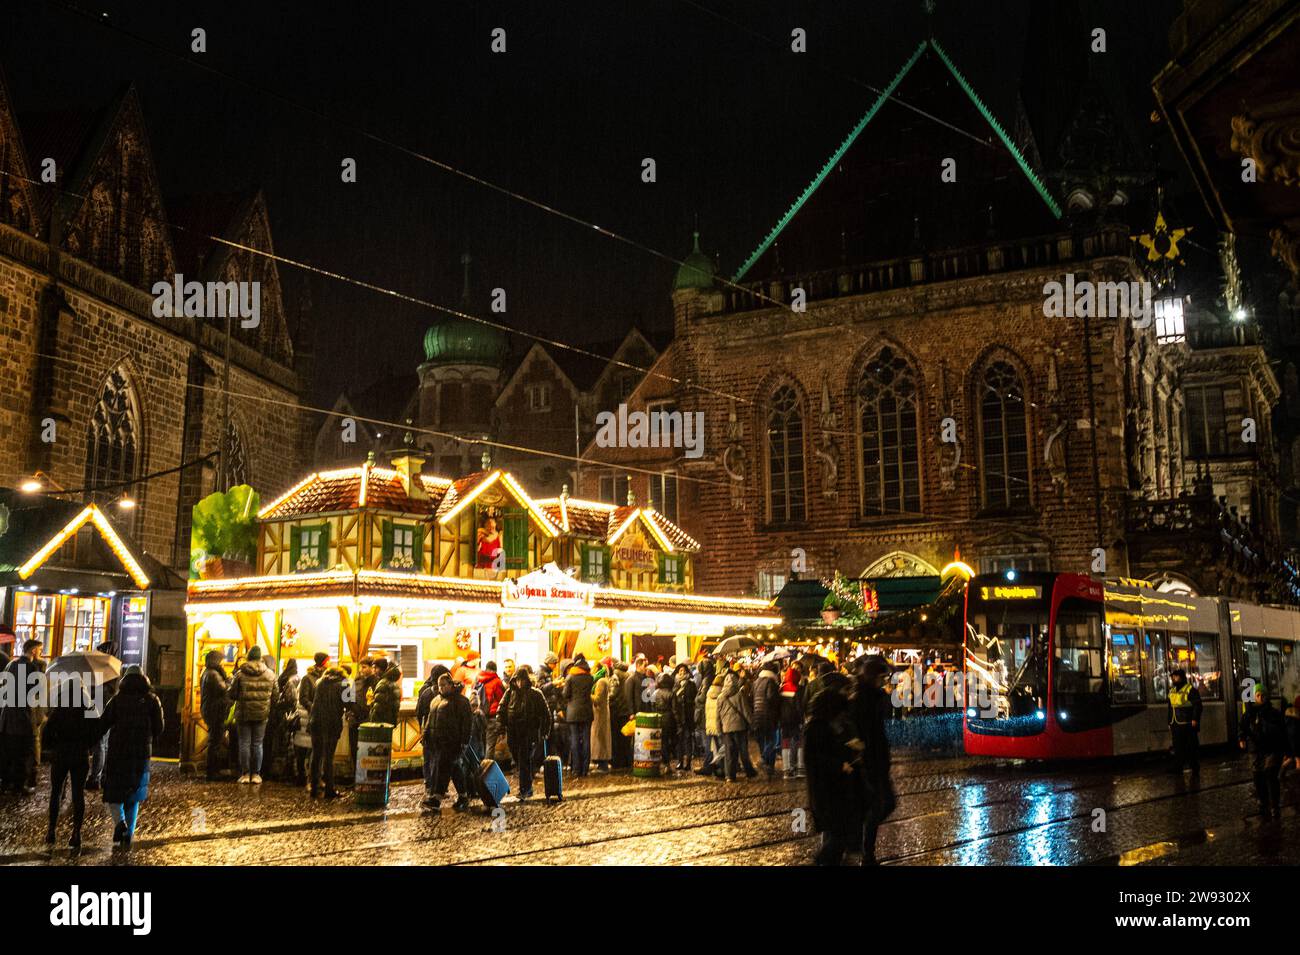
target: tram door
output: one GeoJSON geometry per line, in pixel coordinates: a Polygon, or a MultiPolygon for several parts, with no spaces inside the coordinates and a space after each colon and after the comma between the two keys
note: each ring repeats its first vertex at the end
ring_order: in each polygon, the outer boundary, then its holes
{"type": "Polygon", "coordinates": [[[1159,631],[1146,631],[1143,636],[1143,665],[1147,707],[1146,714],[1146,726],[1149,751],[1157,751],[1167,748],[1170,743],[1167,706],[1169,681],[1167,657],[1168,642],[1166,633],[1159,631]]]}

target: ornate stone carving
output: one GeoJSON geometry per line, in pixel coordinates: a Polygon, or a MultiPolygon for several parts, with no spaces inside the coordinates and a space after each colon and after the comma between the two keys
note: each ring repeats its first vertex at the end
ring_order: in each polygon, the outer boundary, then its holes
{"type": "Polygon", "coordinates": [[[1245,157],[1254,160],[1259,177],[1292,186],[1300,184],[1300,97],[1293,97],[1232,117],[1231,122],[1232,133],[1230,143],[1232,150],[1245,157]]]}
{"type": "Polygon", "coordinates": [[[838,499],[838,472],[839,446],[832,436],[838,429],[838,417],[832,409],[830,395],[828,374],[824,374],[822,382],[821,408],[819,418],[821,433],[819,444],[814,447],[814,454],[821,467],[821,485],[823,498],[829,502],[838,499]]]}
{"type": "Polygon", "coordinates": [[[743,423],[738,419],[734,398],[730,405],[727,425],[725,431],[726,445],[722,453],[720,463],[730,479],[730,503],[733,510],[740,511],[745,509],[746,453],[743,442],[743,423]]]}

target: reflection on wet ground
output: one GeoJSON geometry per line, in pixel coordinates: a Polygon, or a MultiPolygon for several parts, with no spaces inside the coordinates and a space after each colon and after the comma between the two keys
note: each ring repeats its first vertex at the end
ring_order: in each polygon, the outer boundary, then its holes
{"type": "MultiPolygon", "coordinates": [[[[75,857],[64,847],[70,822],[65,816],[55,850],[43,846],[48,790],[0,801],[0,861],[12,864],[264,865],[467,864],[803,865],[810,862],[816,846],[802,780],[758,779],[729,786],[689,774],[661,780],[634,779],[625,773],[566,780],[566,799],[559,805],[508,800],[498,820],[481,813],[423,812],[421,787],[414,779],[395,784],[387,812],[357,808],[349,797],[332,803],[311,800],[303,790],[270,782],[259,787],[204,782],[159,765],[130,855],[111,850],[111,827],[96,794],[90,792],[83,851],[75,857]]],[[[905,753],[895,756],[896,811],[880,831],[879,856],[888,865],[1132,865],[1293,864],[1300,860],[1300,820],[1294,811],[1300,780],[1294,773],[1284,781],[1283,820],[1263,822],[1258,814],[1247,762],[1224,755],[1207,757],[1199,780],[1170,775],[1159,762],[1149,760],[1069,765],[905,753]]]]}

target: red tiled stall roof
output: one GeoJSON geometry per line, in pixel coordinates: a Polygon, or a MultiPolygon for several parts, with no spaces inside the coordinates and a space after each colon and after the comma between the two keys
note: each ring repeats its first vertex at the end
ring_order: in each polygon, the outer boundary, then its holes
{"type": "Polygon", "coordinates": [[[407,514],[433,514],[453,483],[448,479],[424,475],[420,477],[429,499],[414,499],[408,496],[396,470],[371,466],[321,472],[313,475],[281,499],[264,509],[260,515],[262,519],[285,519],[304,515],[331,513],[356,509],[361,505],[361,480],[363,472],[368,472],[364,507],[407,514]]]}
{"type": "Polygon", "coordinates": [[[699,551],[701,546],[680,527],[652,508],[632,505],[616,506],[602,503],[570,498],[562,501],[556,497],[536,502],[557,526],[564,527],[564,520],[567,516],[568,532],[580,537],[608,542],[619,529],[638,511],[642,520],[652,524],[677,551],[699,551]]]}

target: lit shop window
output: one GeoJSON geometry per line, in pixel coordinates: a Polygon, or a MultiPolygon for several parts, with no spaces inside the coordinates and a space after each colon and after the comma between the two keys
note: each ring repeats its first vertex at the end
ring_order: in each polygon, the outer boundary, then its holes
{"type": "Polygon", "coordinates": [[[96,597],[68,597],[64,610],[63,638],[61,652],[92,650],[107,639],[107,627],[109,604],[107,599],[96,597]]]}
{"type": "Polygon", "coordinates": [[[420,570],[422,546],[422,534],[417,526],[409,524],[401,524],[385,521],[383,531],[383,564],[385,568],[397,570],[420,570]]]}
{"type": "Polygon", "coordinates": [[[1185,341],[1185,331],[1183,305],[1181,298],[1169,298],[1155,301],[1155,314],[1157,341],[1161,344],[1167,344],[1185,341]]]}
{"type": "Polygon", "coordinates": [[[583,551],[583,580],[590,583],[603,584],[607,582],[609,561],[609,548],[597,545],[587,545],[583,551]]]}
{"type": "Polygon", "coordinates": [[[15,655],[22,652],[22,644],[29,639],[37,639],[41,641],[47,654],[51,651],[56,597],[39,595],[28,593],[17,593],[15,603],[15,628],[16,638],[14,646],[15,655]]]}

